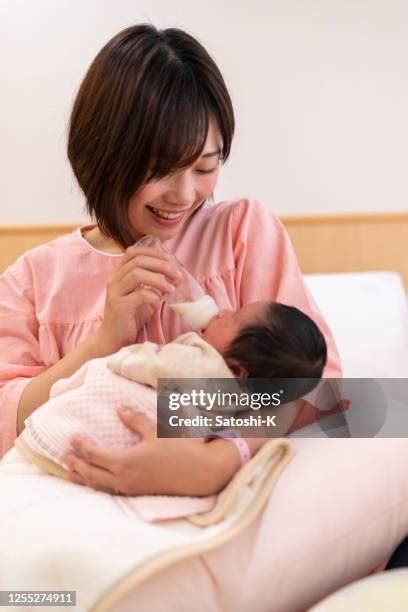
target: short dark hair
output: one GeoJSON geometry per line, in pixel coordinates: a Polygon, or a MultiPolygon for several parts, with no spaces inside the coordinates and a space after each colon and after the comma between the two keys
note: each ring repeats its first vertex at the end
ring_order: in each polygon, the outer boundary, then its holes
{"type": "Polygon", "coordinates": [[[314,388],[321,377],[327,360],[327,347],[325,339],[315,322],[307,315],[295,307],[271,301],[266,307],[265,317],[261,324],[257,324],[244,327],[238,334],[224,354],[224,359],[231,358],[240,364],[246,370],[248,378],[280,379],[284,380],[292,378],[304,379],[304,382],[298,382],[302,392],[297,393],[297,397],[304,395],[314,388]]]}
{"type": "Polygon", "coordinates": [[[222,138],[221,163],[225,162],[229,155],[235,127],[232,103],[223,78],[217,66],[206,50],[194,37],[177,28],[159,30],[148,24],[139,24],[121,31],[103,47],[91,64],[81,84],[74,103],[69,123],[68,140],[68,158],[76,178],[85,196],[88,213],[97,221],[103,233],[125,248],[133,243],[128,220],[128,202],[144,183],[190,165],[200,156],[206,141],[210,117],[214,118],[222,138]]]}

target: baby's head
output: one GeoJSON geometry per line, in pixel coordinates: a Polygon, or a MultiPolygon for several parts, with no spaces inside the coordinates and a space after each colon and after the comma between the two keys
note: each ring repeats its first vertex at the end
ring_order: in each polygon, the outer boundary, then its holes
{"type": "Polygon", "coordinates": [[[327,358],[327,346],[323,335],[312,319],[295,307],[269,301],[260,301],[246,305],[236,312],[227,310],[221,311],[219,315],[213,319],[203,333],[203,338],[221,353],[233,373],[240,379],[251,378],[306,378],[317,379],[321,377],[327,358]]]}

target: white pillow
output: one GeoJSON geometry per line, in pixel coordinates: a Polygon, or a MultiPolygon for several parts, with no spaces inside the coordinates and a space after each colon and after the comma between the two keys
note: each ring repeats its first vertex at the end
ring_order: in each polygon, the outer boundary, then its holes
{"type": "Polygon", "coordinates": [[[238,612],[291,612],[305,610],[336,590],[366,575],[388,557],[408,532],[408,439],[292,439],[296,454],[279,479],[263,513],[242,534],[219,548],[198,557],[180,562],[133,590],[114,608],[114,612],[129,612],[133,610],[163,612],[220,612],[231,610],[238,612]]]}
{"type": "Polygon", "coordinates": [[[395,272],[361,272],[353,273],[304,275],[306,283],[333,332],[342,360],[344,377],[379,377],[389,378],[408,377],[408,307],[401,276],[395,272]]]}

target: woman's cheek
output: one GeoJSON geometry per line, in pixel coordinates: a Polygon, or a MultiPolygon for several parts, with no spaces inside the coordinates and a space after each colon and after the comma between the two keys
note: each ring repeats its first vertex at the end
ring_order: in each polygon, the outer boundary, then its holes
{"type": "Polygon", "coordinates": [[[214,174],[213,176],[210,176],[211,180],[211,193],[213,190],[214,189],[219,177],[219,167],[214,174]]]}
{"type": "Polygon", "coordinates": [[[213,174],[208,175],[204,175],[204,177],[203,182],[201,186],[203,191],[203,197],[207,198],[212,194],[217,182],[219,174],[219,169],[217,169],[217,171],[213,174]]]}

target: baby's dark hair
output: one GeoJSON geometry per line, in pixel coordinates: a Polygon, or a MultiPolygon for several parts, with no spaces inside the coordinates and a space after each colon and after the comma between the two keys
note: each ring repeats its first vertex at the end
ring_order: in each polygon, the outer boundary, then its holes
{"type": "Polygon", "coordinates": [[[307,315],[295,307],[275,302],[266,305],[265,317],[262,323],[247,326],[242,329],[224,354],[225,359],[230,358],[238,362],[241,367],[245,368],[248,378],[286,379],[291,378],[310,379],[310,383],[306,383],[300,395],[304,395],[313,388],[321,377],[327,360],[327,347],[325,339],[315,322],[307,315]]]}

